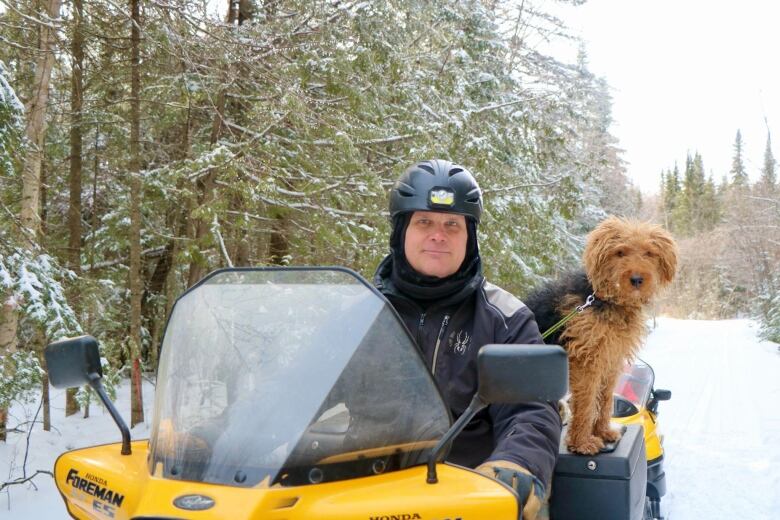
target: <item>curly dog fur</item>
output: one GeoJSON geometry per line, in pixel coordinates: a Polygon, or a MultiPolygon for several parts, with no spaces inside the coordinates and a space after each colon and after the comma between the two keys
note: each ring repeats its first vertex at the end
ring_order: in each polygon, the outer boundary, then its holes
{"type": "Polygon", "coordinates": [[[547,338],[547,342],[563,345],[568,352],[571,417],[566,442],[570,451],[583,454],[597,454],[607,442],[617,441],[621,435],[610,427],[613,389],[624,362],[635,355],[645,332],[644,306],[649,303],[662,287],[668,285],[674,277],[677,261],[677,247],[671,235],[660,227],[652,224],[611,217],[601,223],[588,235],[583,256],[584,271],[572,272],[557,281],[542,287],[526,298],[525,302],[534,313],[540,330],[544,331],[585,302],[588,295],[595,294],[596,300],[592,306],[569,320],[561,330],[547,338]]]}

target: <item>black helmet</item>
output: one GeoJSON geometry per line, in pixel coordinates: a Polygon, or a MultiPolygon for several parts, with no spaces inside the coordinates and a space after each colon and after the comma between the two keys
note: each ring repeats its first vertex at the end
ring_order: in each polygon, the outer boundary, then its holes
{"type": "Polygon", "coordinates": [[[431,160],[418,163],[407,169],[395,184],[391,192],[389,208],[391,218],[403,213],[417,211],[439,211],[460,214],[471,218],[479,224],[482,210],[481,191],[473,175],[463,167],[444,160],[431,160]]]}

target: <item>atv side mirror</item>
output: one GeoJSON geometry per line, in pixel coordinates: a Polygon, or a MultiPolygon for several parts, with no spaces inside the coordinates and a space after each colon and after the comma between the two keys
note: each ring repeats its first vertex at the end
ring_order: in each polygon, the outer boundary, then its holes
{"type": "Polygon", "coordinates": [[[91,336],[85,335],[79,337],[62,340],[49,344],[44,352],[49,374],[50,383],[56,388],[70,388],[77,387],[87,384],[95,391],[108,410],[121,432],[122,436],[122,455],[131,455],[130,431],[106,393],[101,381],[102,375],[102,369],[97,340],[91,336]]]}
{"type": "Polygon", "coordinates": [[[567,393],[568,383],[568,360],[565,352],[561,347],[554,345],[503,345],[491,344],[481,348],[477,357],[479,386],[478,395],[480,400],[487,404],[510,404],[528,402],[557,401],[567,393]]]}
{"type": "Polygon", "coordinates": [[[478,353],[477,364],[479,388],[468,407],[434,447],[428,462],[427,483],[437,483],[436,464],[454,437],[461,432],[473,417],[481,410],[490,404],[511,404],[527,402],[554,401],[560,399],[567,393],[568,383],[568,360],[565,352],[560,346],[539,344],[531,345],[499,345],[494,344],[483,346],[478,353]]]}
{"type": "Polygon", "coordinates": [[[665,401],[671,399],[672,393],[670,390],[660,389],[654,389],[652,392],[653,399],[657,401],[665,401]]]}
{"type": "Polygon", "coordinates": [[[97,341],[94,337],[85,335],[52,343],[46,348],[45,355],[51,385],[58,389],[78,387],[89,383],[94,379],[102,378],[102,370],[97,341]]]}

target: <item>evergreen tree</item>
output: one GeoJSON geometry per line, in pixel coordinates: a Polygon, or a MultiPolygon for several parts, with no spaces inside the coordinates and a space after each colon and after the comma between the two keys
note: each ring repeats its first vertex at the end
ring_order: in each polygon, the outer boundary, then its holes
{"type": "Polygon", "coordinates": [[[688,153],[682,178],[680,188],[672,215],[673,228],[683,236],[687,236],[693,233],[695,229],[693,219],[696,191],[693,157],[688,153]]]}
{"type": "Polygon", "coordinates": [[[768,132],[763,164],[759,185],[761,188],[769,193],[774,192],[777,181],[775,170],[776,165],[771,146],[771,134],[768,132]]]}
{"type": "Polygon", "coordinates": [[[744,187],[748,186],[748,177],[744,165],[742,153],[743,145],[741,131],[737,129],[737,132],[733,148],[734,150],[734,154],[732,162],[732,166],[730,172],[732,180],[732,185],[740,187],[744,187]]]}
{"type": "MultiPolygon", "coordinates": [[[[765,296],[765,304],[766,310],[762,319],[760,333],[761,337],[769,341],[780,343],[780,290],[778,290],[774,296],[765,296]]],[[[775,288],[780,287],[780,281],[775,276],[775,288]]]]}
{"type": "Polygon", "coordinates": [[[691,213],[691,218],[694,232],[699,232],[705,229],[707,226],[705,222],[705,200],[706,180],[704,170],[703,161],[700,153],[696,152],[692,163],[691,182],[690,187],[686,186],[686,190],[690,189],[692,202],[691,213]]]}
{"type": "Polygon", "coordinates": [[[9,83],[4,63],[0,60],[0,179],[11,179],[14,168],[14,152],[19,145],[24,128],[23,114],[24,109],[14,90],[9,83]]]}
{"type": "Polygon", "coordinates": [[[716,227],[720,222],[721,214],[720,203],[718,193],[713,178],[712,173],[704,183],[700,201],[700,207],[701,217],[699,231],[710,231],[716,227]]]}
{"type": "Polygon", "coordinates": [[[662,209],[664,217],[664,226],[671,230],[675,230],[673,217],[676,209],[679,203],[681,188],[680,186],[679,171],[677,164],[675,163],[674,168],[667,171],[665,175],[662,175],[662,209]]]}

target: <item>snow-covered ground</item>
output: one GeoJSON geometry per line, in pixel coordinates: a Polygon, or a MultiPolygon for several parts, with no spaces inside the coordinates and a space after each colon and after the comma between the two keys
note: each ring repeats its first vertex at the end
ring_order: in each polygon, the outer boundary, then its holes
{"type": "Polygon", "coordinates": [[[641,357],[654,367],[657,388],[672,389],[672,399],[659,405],[659,425],[665,436],[668,500],[672,520],[713,519],[780,519],[780,373],[780,353],[776,344],[756,339],[757,325],[750,320],[700,321],[661,319],[650,337],[641,357]]]}
{"type": "MultiPolygon", "coordinates": [[[[758,341],[756,324],[748,320],[708,321],[690,321],[659,319],[657,327],[651,334],[641,356],[655,368],[656,387],[673,390],[672,400],[660,404],[659,424],[665,436],[667,482],[669,491],[665,501],[671,520],[683,520],[748,518],[752,520],[780,519],[780,355],[777,344],[758,341]]],[[[43,433],[38,425],[31,436],[26,471],[28,476],[38,469],[51,470],[56,457],[65,450],[120,440],[119,434],[109,415],[96,405],[92,407],[90,418],[64,417],[64,394],[52,389],[52,433],[43,433]]],[[[41,473],[29,484],[10,486],[0,493],[0,518],[39,519],[63,519],[69,518],[51,478],[41,473]]],[[[0,444],[0,483],[21,477],[27,439],[25,435],[11,433],[7,444],[0,444]]],[[[13,406],[9,422],[11,426],[32,420],[37,408],[36,404],[25,406],[13,406]]],[[[118,391],[118,408],[125,417],[129,417],[129,393],[126,383],[118,391]]],[[[146,417],[150,419],[153,386],[145,384],[146,417]]],[[[141,424],[132,431],[133,438],[148,438],[148,426],[141,424]]]]}
{"type": "MultiPolygon", "coordinates": [[[[28,451],[26,434],[9,433],[7,444],[0,443],[0,483],[14,480],[24,475],[29,476],[40,470],[52,471],[55,460],[62,452],[88,446],[121,441],[120,433],[107,410],[95,403],[90,407],[90,417],[85,419],[79,414],[65,418],[65,390],[50,389],[52,432],[43,432],[40,414],[33,433],[30,437],[28,451]],[[26,466],[24,462],[25,453],[27,457],[26,466]]],[[[45,474],[39,474],[28,484],[7,486],[0,495],[0,519],[10,518],[24,520],[57,520],[70,518],[52,478],[45,474]]],[[[148,438],[155,387],[145,380],[143,390],[145,417],[148,421],[137,425],[131,432],[132,439],[148,438]]],[[[9,414],[8,427],[33,421],[40,401],[24,406],[17,405],[12,407],[9,414]]],[[[129,380],[125,380],[117,390],[117,408],[129,426],[130,410],[129,380]]]]}

